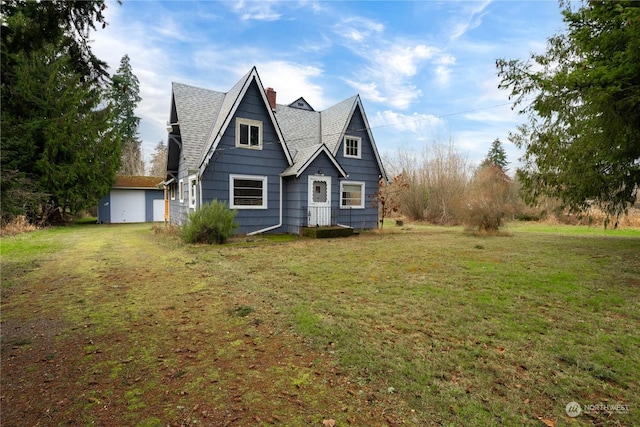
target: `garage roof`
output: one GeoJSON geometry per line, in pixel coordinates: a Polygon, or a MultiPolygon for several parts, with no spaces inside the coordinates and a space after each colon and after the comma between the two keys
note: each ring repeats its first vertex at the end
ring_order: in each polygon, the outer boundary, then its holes
{"type": "Polygon", "coordinates": [[[117,189],[161,189],[162,187],[163,177],[139,176],[116,176],[116,180],[112,188],[117,189]]]}

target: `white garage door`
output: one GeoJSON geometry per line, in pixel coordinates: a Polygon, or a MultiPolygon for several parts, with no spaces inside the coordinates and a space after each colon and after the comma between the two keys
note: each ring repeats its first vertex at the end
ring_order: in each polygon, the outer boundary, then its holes
{"type": "Polygon", "coordinates": [[[157,222],[161,222],[164,221],[165,202],[164,199],[154,199],[153,202],[153,221],[157,222]]]}
{"type": "Polygon", "coordinates": [[[111,222],[114,223],[137,222],[145,222],[145,197],[144,190],[112,190],[111,195],[111,222]]]}

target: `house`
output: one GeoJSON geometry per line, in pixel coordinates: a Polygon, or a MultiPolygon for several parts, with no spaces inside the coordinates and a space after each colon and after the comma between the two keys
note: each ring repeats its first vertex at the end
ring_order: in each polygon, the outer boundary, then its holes
{"type": "Polygon", "coordinates": [[[98,223],[118,223],[164,221],[165,215],[164,191],[161,177],[137,176],[117,176],[114,184],[109,193],[100,200],[98,206],[98,223]]]}
{"type": "Polygon", "coordinates": [[[387,179],[360,97],[356,95],[322,111],[316,111],[303,97],[285,105],[276,103],[276,90],[264,88],[255,66],[227,92],[223,93],[173,82],[168,141],[168,155],[166,180],[170,222],[179,225],[185,222],[190,212],[215,199],[226,202],[237,211],[238,233],[253,234],[266,232],[299,233],[303,227],[311,227],[337,225],[357,229],[369,229],[378,227],[378,209],[375,197],[380,179],[387,179]]]}

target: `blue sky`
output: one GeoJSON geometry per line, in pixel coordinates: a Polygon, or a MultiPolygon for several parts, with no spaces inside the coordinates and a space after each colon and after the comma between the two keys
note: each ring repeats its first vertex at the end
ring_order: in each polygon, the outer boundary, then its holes
{"type": "Polygon", "coordinates": [[[508,132],[524,120],[513,112],[508,104],[508,92],[497,89],[496,58],[525,59],[533,52],[544,52],[547,38],[564,29],[557,1],[267,1],[141,1],[123,0],[121,7],[113,0],[107,0],[107,28],[92,32],[94,53],[109,64],[111,73],[117,70],[122,56],[129,55],[134,73],[140,81],[141,101],[135,113],[142,119],[139,130],[147,162],[159,140],[166,140],[165,126],[169,116],[171,85],[174,81],[226,92],[255,64],[265,87],[274,87],[278,103],[289,103],[301,96],[319,111],[355,94],[360,94],[378,147],[384,158],[391,158],[401,150],[419,153],[435,142],[452,142],[462,154],[477,163],[484,158],[493,139],[501,138],[513,166],[521,153],[507,141],[508,132]]]}

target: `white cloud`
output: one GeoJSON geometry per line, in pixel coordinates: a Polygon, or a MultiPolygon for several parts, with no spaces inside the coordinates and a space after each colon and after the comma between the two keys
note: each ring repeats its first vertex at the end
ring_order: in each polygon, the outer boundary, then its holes
{"type": "Polygon", "coordinates": [[[366,42],[368,39],[384,32],[385,25],[365,18],[357,17],[351,17],[343,20],[335,26],[335,32],[346,39],[357,43],[366,42]]]}
{"type": "Polygon", "coordinates": [[[279,13],[273,10],[276,2],[268,0],[252,1],[239,0],[231,3],[231,9],[240,16],[241,20],[275,21],[280,19],[282,15],[279,13]]]}
{"type": "Polygon", "coordinates": [[[372,81],[365,83],[360,81],[345,79],[345,82],[355,89],[363,98],[371,101],[381,103],[385,101],[385,99],[380,92],[378,88],[378,84],[372,81]]]}
{"type": "Polygon", "coordinates": [[[317,67],[282,61],[258,61],[256,65],[262,82],[265,87],[272,87],[277,93],[277,102],[281,104],[287,104],[292,102],[302,96],[316,109],[322,109],[327,107],[327,101],[324,96],[323,88],[317,82],[323,71],[317,67]]]}
{"type": "Polygon", "coordinates": [[[482,22],[482,18],[488,13],[483,11],[493,0],[486,0],[481,3],[471,3],[475,6],[470,10],[464,13],[469,15],[462,21],[455,22],[452,26],[452,32],[450,37],[453,39],[459,38],[467,32],[480,26],[482,22]]]}
{"type": "Polygon", "coordinates": [[[418,73],[426,61],[432,58],[439,52],[437,48],[421,44],[414,44],[399,42],[390,43],[381,39],[375,41],[378,45],[374,48],[356,49],[356,52],[365,60],[366,65],[354,72],[350,78],[344,78],[345,82],[361,92],[363,98],[376,102],[385,103],[394,108],[401,109],[407,108],[422,95],[422,91],[412,82],[412,78],[418,73]]]}
{"type": "Polygon", "coordinates": [[[441,49],[418,40],[391,38],[385,35],[385,25],[368,19],[352,17],[344,20],[334,26],[334,31],[341,38],[337,40],[354,53],[363,61],[363,65],[356,67],[349,77],[343,77],[344,81],[358,91],[364,99],[378,103],[383,103],[392,108],[402,110],[407,109],[423,95],[423,91],[414,82],[414,78],[427,66],[431,63],[435,66],[435,80],[441,86],[449,83],[450,68],[455,62],[455,58],[449,54],[443,53],[441,49]]]}
{"type": "Polygon", "coordinates": [[[415,112],[411,114],[404,114],[389,110],[375,112],[370,121],[370,125],[375,132],[380,131],[385,128],[392,132],[397,132],[410,133],[415,140],[424,141],[434,139],[442,130],[444,123],[442,119],[430,114],[424,114],[415,112]]]}
{"type": "Polygon", "coordinates": [[[449,54],[443,54],[438,56],[434,63],[436,66],[435,70],[436,82],[439,86],[444,87],[449,85],[452,71],[451,72],[451,67],[455,64],[456,58],[449,54]]]}

